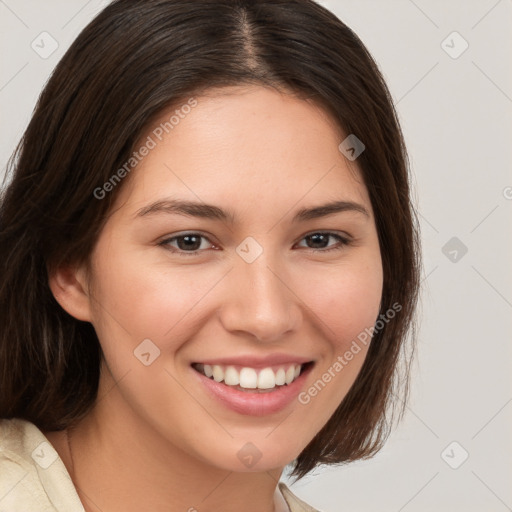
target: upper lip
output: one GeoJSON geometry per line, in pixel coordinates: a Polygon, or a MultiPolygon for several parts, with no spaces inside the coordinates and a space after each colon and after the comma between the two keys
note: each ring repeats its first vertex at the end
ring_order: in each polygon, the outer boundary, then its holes
{"type": "Polygon", "coordinates": [[[196,363],[212,365],[237,366],[257,368],[262,368],[284,364],[304,364],[312,361],[312,359],[298,356],[292,354],[278,353],[264,356],[246,355],[247,356],[240,355],[235,357],[231,357],[208,359],[193,362],[196,363]]]}

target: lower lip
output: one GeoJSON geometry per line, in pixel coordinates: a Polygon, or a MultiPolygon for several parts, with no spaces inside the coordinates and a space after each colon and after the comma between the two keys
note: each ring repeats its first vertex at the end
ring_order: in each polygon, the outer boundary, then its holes
{"type": "Polygon", "coordinates": [[[264,416],[276,413],[282,410],[288,405],[298,396],[313,365],[309,365],[306,369],[302,371],[301,375],[289,385],[284,385],[276,388],[272,391],[262,393],[238,390],[233,387],[215,381],[192,368],[191,369],[210,394],[213,397],[226,407],[240,414],[255,416],[264,416]]]}

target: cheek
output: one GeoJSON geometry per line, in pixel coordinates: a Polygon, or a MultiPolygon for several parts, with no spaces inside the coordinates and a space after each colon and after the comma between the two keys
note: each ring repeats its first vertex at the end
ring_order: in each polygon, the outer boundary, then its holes
{"type": "Polygon", "coordinates": [[[371,264],[363,265],[353,265],[335,269],[328,275],[324,273],[310,273],[307,284],[302,287],[300,293],[308,307],[318,318],[318,325],[326,339],[330,341],[331,346],[337,352],[345,350],[357,336],[367,328],[373,326],[378,316],[382,292],[382,272],[380,260],[374,260],[371,264]]]}
{"type": "Polygon", "coordinates": [[[138,256],[135,250],[130,257],[128,249],[122,255],[110,253],[109,258],[103,257],[95,268],[96,277],[95,296],[95,318],[101,326],[119,329],[133,339],[160,338],[179,325],[183,318],[192,312],[193,306],[199,302],[209,283],[207,275],[201,275],[201,282],[194,278],[192,266],[183,268],[178,271],[171,272],[163,266],[146,261],[143,254],[138,256]]]}
{"type": "MultiPolygon", "coordinates": [[[[116,377],[120,377],[130,370],[132,378],[141,378],[149,386],[148,375],[157,378],[154,368],[163,365],[173,365],[173,359],[194,335],[200,332],[208,318],[204,308],[216,294],[215,285],[224,274],[206,268],[200,271],[194,265],[184,266],[179,269],[170,270],[166,261],[151,265],[141,257],[116,256],[112,253],[112,258],[100,260],[114,262],[96,266],[95,310],[94,325],[110,370],[116,377]],[[155,364],[151,363],[152,372],[144,373],[148,369],[141,364],[137,357],[150,352],[150,362],[156,354],[155,364]]],[[[154,386],[169,385],[169,375],[164,373],[162,381],[154,386]]]]}
{"type": "Polygon", "coordinates": [[[298,398],[300,406],[307,415],[312,432],[317,432],[325,425],[349,391],[361,369],[365,359],[371,339],[369,328],[373,327],[378,316],[382,292],[382,272],[380,260],[373,260],[372,264],[347,266],[345,270],[337,269],[329,279],[324,275],[313,276],[303,294],[308,297],[307,304],[317,318],[315,326],[321,331],[315,335],[325,340],[324,349],[314,374],[298,398]]]}

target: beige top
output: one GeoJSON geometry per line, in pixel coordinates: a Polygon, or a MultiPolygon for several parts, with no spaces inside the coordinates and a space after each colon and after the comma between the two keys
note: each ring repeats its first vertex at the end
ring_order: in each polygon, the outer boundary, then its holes
{"type": "MultiPolygon", "coordinates": [[[[0,420],[0,512],[85,512],[75,488],[63,462],[44,434],[32,423],[20,419],[0,420]]],[[[279,489],[291,512],[320,512],[296,497],[283,482],[279,482],[279,489]]]]}

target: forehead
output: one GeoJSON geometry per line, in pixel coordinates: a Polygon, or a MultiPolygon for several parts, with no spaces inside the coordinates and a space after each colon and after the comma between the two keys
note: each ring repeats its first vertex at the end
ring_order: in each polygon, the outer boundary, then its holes
{"type": "Polygon", "coordinates": [[[314,201],[316,197],[323,199],[349,199],[364,203],[371,210],[366,190],[357,165],[347,160],[337,148],[345,136],[334,120],[317,104],[268,88],[256,86],[220,88],[186,100],[162,113],[140,138],[136,148],[145,144],[152,147],[139,162],[129,177],[130,184],[122,190],[123,200],[136,208],[147,202],[168,195],[214,203],[229,202],[233,210],[245,210],[250,207],[273,209],[279,204],[290,206],[304,198],[314,201]]]}

